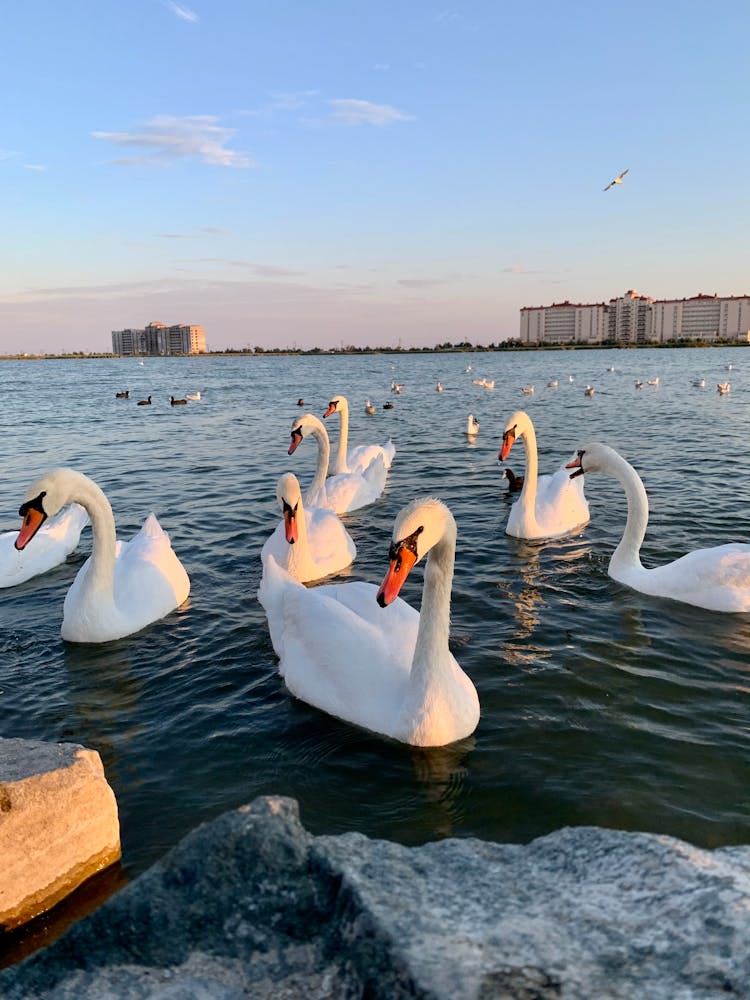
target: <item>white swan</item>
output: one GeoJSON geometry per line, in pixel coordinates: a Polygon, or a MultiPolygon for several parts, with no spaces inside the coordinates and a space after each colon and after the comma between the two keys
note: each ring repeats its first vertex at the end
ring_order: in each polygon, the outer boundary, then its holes
{"type": "Polygon", "coordinates": [[[63,562],[67,557],[77,547],[81,531],[90,522],[86,511],[79,504],[71,504],[45,523],[40,529],[33,550],[18,551],[14,544],[18,535],[17,531],[11,531],[0,534],[0,588],[13,587],[44,573],[63,562]]]}
{"type": "Polygon", "coordinates": [[[503,433],[500,460],[505,461],[516,438],[522,437],[526,450],[526,466],[523,488],[518,499],[512,506],[506,527],[506,533],[515,537],[530,539],[552,538],[567,534],[587,523],[590,516],[581,481],[572,482],[563,465],[552,475],[538,476],[538,459],[535,433],[530,417],[523,411],[517,411],[510,418],[503,433]]]}
{"type": "Polygon", "coordinates": [[[302,583],[313,581],[338,572],[351,564],[356,556],[356,546],[337,514],[328,509],[311,507],[306,511],[303,505],[299,483],[296,476],[286,472],[280,479],[277,488],[277,498],[284,517],[272,535],[266,540],[261,552],[261,558],[264,564],[270,554],[295,579],[302,583]]]}
{"type": "Polygon", "coordinates": [[[334,413],[338,413],[340,417],[340,434],[333,467],[333,474],[337,475],[352,472],[364,474],[368,467],[377,456],[381,456],[387,470],[391,466],[396,450],[391,440],[385,445],[362,445],[348,448],[349,411],[348,400],[344,395],[335,395],[330,401],[328,407],[323,415],[324,419],[334,413]]]}
{"type": "Polygon", "coordinates": [[[201,399],[201,391],[197,391],[192,393],[186,393],[186,399],[190,400],[197,401],[201,399]]]}
{"type": "Polygon", "coordinates": [[[312,483],[305,496],[305,504],[309,506],[325,507],[334,511],[338,514],[358,509],[375,501],[384,490],[387,472],[382,455],[376,455],[364,473],[350,473],[335,475],[326,479],[330,454],[330,442],[324,425],[317,417],[308,413],[294,421],[291,430],[291,443],[287,453],[292,455],[304,437],[312,436],[317,440],[318,458],[315,475],[312,483]]]}
{"type": "Polygon", "coordinates": [[[615,450],[601,443],[593,443],[578,451],[577,456],[567,467],[575,469],[573,476],[595,472],[604,472],[616,478],[624,488],[628,506],[627,520],[622,538],[610,560],[608,572],[613,579],[648,595],[667,598],[715,611],[728,612],[750,612],[750,544],[735,543],[695,550],[670,563],[651,569],[643,567],[640,560],[640,550],[648,523],[648,497],[637,471],[615,450]]]}
{"type": "Polygon", "coordinates": [[[85,508],[90,518],[93,534],[92,554],[79,571],[65,598],[61,634],[63,639],[75,642],[95,643],[111,641],[128,635],[163,617],[185,601],[191,589],[188,576],[172,549],[168,538],[153,514],[149,515],[139,533],[128,543],[117,542],[113,514],[105,494],[93,480],[74,470],[62,468],[48,472],[31,486],[19,511],[24,521],[15,543],[20,551],[30,543],[48,517],[53,517],[63,505],[75,501],[85,508]]]}
{"type": "Polygon", "coordinates": [[[455,520],[440,500],[422,499],[411,502],[396,518],[390,550],[390,566],[380,587],[361,582],[305,588],[284,572],[270,556],[265,565],[258,596],[267,613],[272,642],[280,661],[279,668],[289,690],[300,699],[332,715],[372,731],[415,746],[443,746],[473,733],[480,715],[477,692],[448,649],[450,593],[453,574],[456,536],[455,520]],[[397,596],[412,566],[428,552],[420,614],[397,596]]]}
{"type": "Polygon", "coordinates": [[[468,414],[466,432],[467,437],[473,438],[477,436],[480,428],[479,421],[475,418],[473,414],[468,414]]]}

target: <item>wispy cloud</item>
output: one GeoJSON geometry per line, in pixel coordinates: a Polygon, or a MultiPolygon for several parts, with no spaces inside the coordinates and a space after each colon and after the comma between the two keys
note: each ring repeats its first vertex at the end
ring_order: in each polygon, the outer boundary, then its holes
{"type": "Polygon", "coordinates": [[[518,264],[513,264],[500,269],[500,273],[519,275],[537,275],[545,272],[539,270],[526,268],[518,264]]]}
{"type": "Polygon", "coordinates": [[[198,14],[191,9],[171,0],[163,0],[164,7],[169,10],[181,19],[191,23],[196,23],[199,19],[198,14]]]}
{"type": "Polygon", "coordinates": [[[47,170],[47,168],[45,165],[31,164],[24,164],[24,169],[37,172],[43,172],[47,170]]]}
{"type": "Polygon", "coordinates": [[[372,66],[374,71],[385,72],[390,70],[390,64],[386,63],[377,63],[372,66]]]}
{"type": "Polygon", "coordinates": [[[121,158],[112,162],[122,165],[137,163],[165,164],[174,160],[195,158],[209,165],[242,168],[253,167],[253,161],[245,154],[225,147],[237,130],[218,125],[216,116],[203,115],[182,117],[168,116],[157,116],[140,129],[132,132],[119,132],[97,131],[91,133],[93,137],[124,147],[141,147],[152,151],[142,156],[121,158]]]}
{"type": "Polygon", "coordinates": [[[441,277],[412,279],[398,279],[397,283],[404,287],[413,289],[426,288],[448,284],[460,279],[460,275],[455,274],[441,277]]]}
{"type": "Polygon", "coordinates": [[[435,19],[438,23],[447,24],[454,22],[460,18],[460,14],[456,11],[449,9],[444,9],[436,13],[435,19]]]}
{"type": "Polygon", "coordinates": [[[253,273],[259,277],[269,278],[276,277],[295,277],[303,275],[304,272],[279,265],[261,264],[249,261],[237,260],[229,260],[225,262],[234,267],[242,267],[250,269],[253,273]]]}
{"type": "Polygon", "coordinates": [[[272,92],[269,94],[272,108],[278,110],[294,110],[306,106],[313,97],[317,96],[318,92],[315,89],[295,92],[272,92]]]}
{"type": "Polygon", "coordinates": [[[414,120],[414,116],[388,105],[373,103],[365,100],[348,98],[349,99],[333,99],[326,102],[334,108],[330,116],[337,123],[349,126],[370,125],[378,127],[384,127],[398,122],[414,120]]]}

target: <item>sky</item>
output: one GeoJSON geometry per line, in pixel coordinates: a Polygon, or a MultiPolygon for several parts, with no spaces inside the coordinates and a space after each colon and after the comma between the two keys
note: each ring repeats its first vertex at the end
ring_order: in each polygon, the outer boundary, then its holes
{"type": "Polygon", "coordinates": [[[748,268],[750,128],[747,47],[750,5],[742,2],[632,2],[626,5],[554,0],[468,0],[445,5],[421,0],[184,0],[29,0],[4,6],[0,86],[4,96],[0,156],[3,265],[0,274],[0,352],[111,351],[111,330],[159,322],[201,324],[210,350],[251,347],[428,346],[447,341],[486,344],[518,336],[521,306],[606,301],[632,288],[656,298],[750,293],[748,268]],[[602,189],[627,167],[622,185],[602,189]]]}

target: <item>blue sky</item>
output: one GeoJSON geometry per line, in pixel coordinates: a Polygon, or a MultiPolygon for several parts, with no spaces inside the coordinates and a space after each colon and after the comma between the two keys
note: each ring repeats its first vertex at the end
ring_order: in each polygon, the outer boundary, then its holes
{"type": "Polygon", "coordinates": [[[603,301],[632,287],[658,298],[750,292],[746,245],[750,220],[747,46],[750,10],[746,2],[693,3],[469,2],[255,2],[251,0],[75,0],[67,4],[28,0],[5,8],[0,82],[5,100],[0,148],[3,266],[0,278],[0,351],[109,350],[111,330],[155,321],[201,323],[211,347],[433,344],[447,340],[487,343],[518,335],[518,308],[558,301],[603,301]],[[605,184],[627,167],[625,183],[604,193],[605,184]]]}

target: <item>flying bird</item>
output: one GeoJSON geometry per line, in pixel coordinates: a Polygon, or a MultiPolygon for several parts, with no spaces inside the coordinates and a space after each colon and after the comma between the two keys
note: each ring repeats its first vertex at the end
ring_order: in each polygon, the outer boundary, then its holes
{"type": "Polygon", "coordinates": [[[618,185],[622,184],[624,176],[629,172],[629,168],[627,168],[610,182],[603,190],[606,191],[610,189],[614,185],[618,185]]]}

